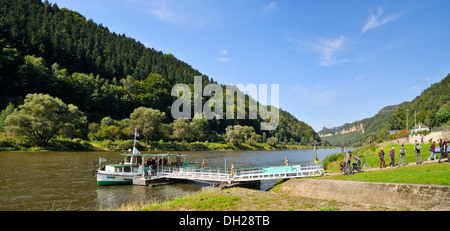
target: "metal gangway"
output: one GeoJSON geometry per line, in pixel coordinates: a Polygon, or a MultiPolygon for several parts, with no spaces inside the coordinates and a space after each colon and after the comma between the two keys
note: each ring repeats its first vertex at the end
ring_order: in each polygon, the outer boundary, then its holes
{"type": "Polygon", "coordinates": [[[236,182],[240,182],[264,180],[269,180],[295,178],[321,176],[324,172],[322,165],[316,164],[300,164],[296,165],[251,168],[235,169],[232,173],[229,169],[219,168],[208,168],[204,167],[198,168],[193,167],[179,168],[165,168],[160,172],[158,172],[158,176],[173,179],[179,179],[208,182],[221,182],[225,181],[229,183],[236,182]]]}

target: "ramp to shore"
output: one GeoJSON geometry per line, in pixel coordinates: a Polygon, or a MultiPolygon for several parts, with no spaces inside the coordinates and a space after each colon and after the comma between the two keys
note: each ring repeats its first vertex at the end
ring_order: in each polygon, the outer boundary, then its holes
{"type": "Polygon", "coordinates": [[[450,186],[394,183],[368,182],[316,179],[309,179],[303,178],[301,179],[293,179],[286,182],[281,185],[281,190],[285,191],[291,195],[295,196],[329,200],[333,200],[345,202],[350,202],[381,207],[387,207],[401,209],[421,209],[445,211],[450,211],[450,186]]]}

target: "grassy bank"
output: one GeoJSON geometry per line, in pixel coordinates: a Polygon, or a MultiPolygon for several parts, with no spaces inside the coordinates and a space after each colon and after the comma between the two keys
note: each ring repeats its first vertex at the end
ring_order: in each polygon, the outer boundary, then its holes
{"type": "Polygon", "coordinates": [[[330,177],[331,179],[346,180],[358,181],[371,182],[379,182],[402,183],[427,184],[450,185],[450,177],[448,173],[450,172],[450,165],[447,162],[439,164],[437,163],[433,163],[418,165],[412,165],[400,167],[388,168],[382,171],[372,171],[355,174],[349,176],[343,175],[338,175],[330,177]]]}
{"type": "MultiPolygon", "coordinates": [[[[378,182],[406,183],[427,184],[450,185],[450,177],[447,173],[450,172],[450,164],[446,162],[439,164],[435,162],[418,165],[416,165],[416,158],[413,144],[403,146],[406,148],[405,161],[406,166],[398,166],[400,158],[400,154],[399,152],[401,145],[389,142],[378,145],[368,145],[354,150],[351,155],[366,159],[364,160],[371,165],[371,171],[354,174],[350,176],[347,176],[339,174],[330,178],[342,180],[348,180],[378,182]],[[381,169],[383,171],[373,171],[376,170],[380,170],[380,160],[378,154],[381,148],[383,146],[385,153],[385,160],[387,167],[391,160],[389,152],[395,146],[395,167],[388,167],[381,169]]],[[[343,160],[344,154],[335,154],[323,161],[326,162],[326,171],[332,173],[339,172],[339,163],[343,160]]],[[[431,144],[421,144],[421,161],[427,161],[431,153],[429,150],[431,144]]],[[[439,152],[436,157],[439,158],[440,154],[439,152]]]]}
{"type": "Polygon", "coordinates": [[[159,202],[155,200],[143,201],[125,204],[114,210],[123,211],[354,211],[363,210],[367,211],[374,210],[391,210],[386,208],[374,206],[365,206],[353,203],[341,202],[333,200],[322,200],[292,196],[279,190],[271,191],[263,191],[241,188],[231,188],[226,190],[206,192],[200,192],[186,195],[170,200],[159,202]]]}
{"type": "MultiPolygon", "coordinates": [[[[364,158],[366,162],[370,164],[372,168],[379,168],[380,164],[380,160],[378,154],[382,146],[384,149],[386,166],[388,166],[391,160],[389,152],[395,146],[395,163],[398,164],[400,159],[400,149],[401,145],[394,143],[390,142],[386,142],[378,145],[371,144],[356,149],[352,152],[352,156],[357,156],[361,158],[364,158]]],[[[344,154],[335,154],[324,159],[324,167],[327,171],[331,172],[335,172],[339,171],[339,162],[344,159],[344,154]]],[[[409,144],[404,146],[406,150],[405,158],[404,163],[415,163],[416,159],[414,148],[414,144],[409,144]]],[[[429,149],[432,145],[428,143],[426,144],[421,144],[421,161],[427,160],[430,155],[429,149]]],[[[437,157],[441,156],[437,153],[437,157]]]]}

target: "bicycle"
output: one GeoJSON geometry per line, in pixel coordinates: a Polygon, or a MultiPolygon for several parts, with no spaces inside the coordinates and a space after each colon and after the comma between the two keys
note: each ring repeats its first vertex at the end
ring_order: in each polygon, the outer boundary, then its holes
{"type": "Polygon", "coordinates": [[[354,170],[353,169],[350,165],[351,164],[345,163],[347,162],[342,161],[339,166],[340,169],[342,174],[347,175],[352,175],[354,170]]]}
{"type": "Polygon", "coordinates": [[[365,158],[361,158],[361,164],[358,170],[358,172],[366,171],[370,171],[371,165],[365,161],[365,158]]]}

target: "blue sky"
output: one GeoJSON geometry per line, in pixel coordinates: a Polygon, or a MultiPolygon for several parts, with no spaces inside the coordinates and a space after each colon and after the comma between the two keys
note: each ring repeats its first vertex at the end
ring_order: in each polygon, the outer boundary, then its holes
{"type": "Polygon", "coordinates": [[[377,1],[343,0],[280,1],[232,0],[192,0],[186,1],[164,0],[159,1],[141,0],[49,0],[51,2],[78,12],[115,32],[134,38],[147,46],[166,53],[170,53],[221,84],[279,84],[280,93],[279,106],[318,131],[324,126],[333,127],[372,116],[385,106],[412,100],[432,84],[438,82],[450,72],[450,1],[416,0],[377,1]]]}

